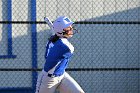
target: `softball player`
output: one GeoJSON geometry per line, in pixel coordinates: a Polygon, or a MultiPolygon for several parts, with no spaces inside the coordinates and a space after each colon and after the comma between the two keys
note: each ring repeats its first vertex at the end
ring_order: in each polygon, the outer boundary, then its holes
{"type": "Polygon", "coordinates": [[[61,93],[85,93],[79,85],[65,70],[66,69],[70,59],[74,51],[74,47],[73,46],[68,40],[68,38],[72,37],[74,33],[73,34],[73,29],[72,25],[73,23],[69,18],[62,16],[58,18],[53,22],[53,30],[55,33],[55,35],[51,36],[46,46],[46,50],[45,57],[46,61],[44,67],[42,71],[38,77],[36,88],[36,93],[54,93],[57,88],[60,92],[61,93]]]}

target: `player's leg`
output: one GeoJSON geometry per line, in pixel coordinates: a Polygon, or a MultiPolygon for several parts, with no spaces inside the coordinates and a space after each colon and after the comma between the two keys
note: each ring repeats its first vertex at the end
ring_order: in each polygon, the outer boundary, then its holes
{"type": "Polygon", "coordinates": [[[85,93],[78,83],[67,73],[65,71],[64,77],[61,82],[59,86],[60,93],[85,93]]]}
{"type": "Polygon", "coordinates": [[[53,77],[48,77],[48,75],[49,74],[45,73],[42,72],[39,77],[37,81],[36,89],[36,93],[54,93],[59,84],[59,80],[58,79],[60,78],[56,77],[51,78],[53,77]]]}

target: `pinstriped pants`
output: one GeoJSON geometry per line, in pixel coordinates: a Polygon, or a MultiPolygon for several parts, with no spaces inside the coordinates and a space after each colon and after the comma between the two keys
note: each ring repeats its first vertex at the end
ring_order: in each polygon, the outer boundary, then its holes
{"type": "Polygon", "coordinates": [[[57,88],[59,92],[62,93],[85,93],[79,85],[69,74],[65,72],[63,75],[56,77],[48,77],[48,73],[44,71],[42,71],[38,77],[36,88],[36,93],[54,93],[56,90],[57,88]]]}

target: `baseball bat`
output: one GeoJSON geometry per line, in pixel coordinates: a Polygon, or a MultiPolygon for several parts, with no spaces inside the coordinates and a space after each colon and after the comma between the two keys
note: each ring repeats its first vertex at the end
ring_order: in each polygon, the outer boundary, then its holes
{"type": "Polygon", "coordinates": [[[52,31],[53,29],[53,24],[48,17],[44,17],[45,22],[46,22],[51,29],[52,31]]]}

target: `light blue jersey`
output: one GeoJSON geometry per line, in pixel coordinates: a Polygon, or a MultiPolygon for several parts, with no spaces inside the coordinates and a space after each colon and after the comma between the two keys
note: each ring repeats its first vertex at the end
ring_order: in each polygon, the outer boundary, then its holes
{"type": "Polygon", "coordinates": [[[71,57],[74,51],[74,48],[70,42],[65,38],[61,38],[57,40],[57,41],[53,43],[50,41],[48,43],[46,47],[46,51],[45,56],[46,61],[44,66],[44,70],[50,74],[52,74],[56,76],[59,76],[63,74],[64,73],[69,61],[69,60],[71,57]]]}

